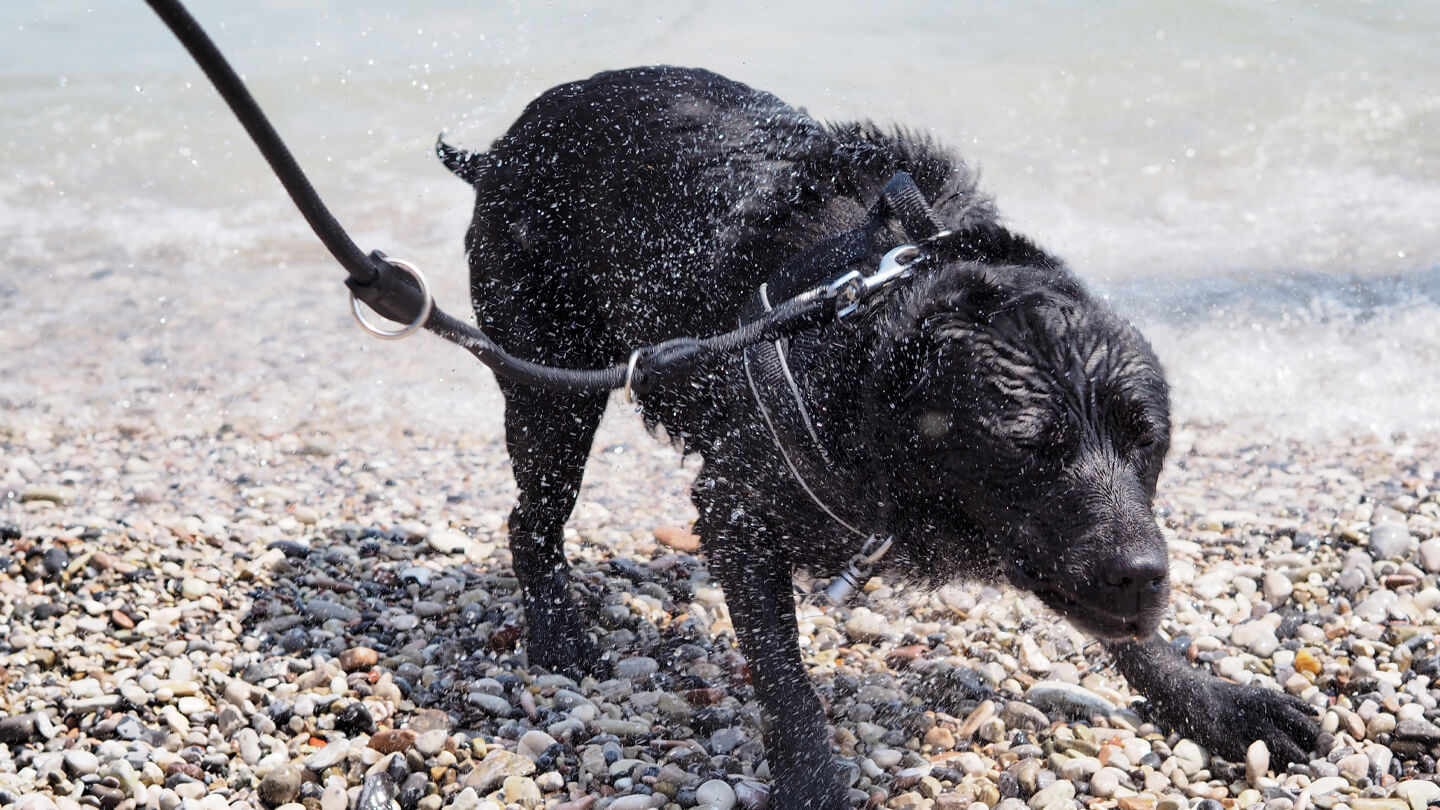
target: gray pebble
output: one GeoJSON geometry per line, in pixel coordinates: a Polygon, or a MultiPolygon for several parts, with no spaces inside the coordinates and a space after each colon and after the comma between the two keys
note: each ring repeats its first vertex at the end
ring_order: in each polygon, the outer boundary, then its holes
{"type": "Polygon", "coordinates": [[[292,801],[299,795],[303,774],[301,767],[287,762],[275,768],[261,780],[257,788],[257,792],[262,800],[271,805],[278,805],[292,801]]]}
{"type": "Polygon", "coordinates": [[[1369,538],[1369,552],[1375,560],[1405,559],[1418,545],[1403,523],[1384,522],[1372,527],[1369,538]]]}
{"type": "Polygon", "coordinates": [[[743,728],[734,727],[718,729],[711,736],[709,750],[715,754],[728,754],[747,739],[747,735],[743,728]]]}
{"type": "Polygon", "coordinates": [[[93,774],[99,769],[99,760],[96,755],[88,751],[80,749],[71,749],[65,753],[63,761],[65,771],[71,776],[76,778],[93,774]]]}
{"type": "Polygon", "coordinates": [[[360,612],[346,605],[332,601],[320,599],[312,599],[305,602],[303,610],[306,615],[315,622],[322,622],[332,619],[337,619],[347,623],[360,617],[360,612]]]}
{"type": "Polygon", "coordinates": [[[623,659],[616,664],[614,672],[617,678],[634,680],[647,677],[657,672],[659,668],[658,662],[652,658],[644,656],[632,656],[623,659]]]}
{"type": "Polygon", "coordinates": [[[1054,710],[1076,719],[1086,719],[1094,715],[1107,716],[1117,710],[1113,703],[1090,690],[1078,685],[1056,680],[1045,680],[1034,683],[1026,692],[1025,697],[1026,702],[1035,707],[1046,711],[1054,710]]]}
{"type": "Polygon", "coordinates": [[[698,804],[711,806],[718,810],[731,810],[735,805],[737,800],[734,790],[727,782],[717,779],[712,779],[701,784],[695,791],[695,797],[698,804]]]}
{"type": "Polygon", "coordinates": [[[468,702],[493,715],[500,716],[508,716],[512,709],[510,702],[503,697],[479,692],[471,692],[467,698],[468,702]]]}

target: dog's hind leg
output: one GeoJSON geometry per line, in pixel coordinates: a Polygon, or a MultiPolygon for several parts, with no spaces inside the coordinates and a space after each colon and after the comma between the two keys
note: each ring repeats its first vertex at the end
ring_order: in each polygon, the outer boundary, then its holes
{"type": "Polygon", "coordinates": [[[528,663],[575,676],[596,671],[600,664],[598,653],[569,591],[569,566],[563,551],[563,527],[575,505],[590,447],[606,404],[606,393],[561,395],[512,383],[501,383],[506,401],[505,415],[507,444],[519,495],[509,520],[509,541],[515,572],[523,590],[527,624],[528,663]]]}

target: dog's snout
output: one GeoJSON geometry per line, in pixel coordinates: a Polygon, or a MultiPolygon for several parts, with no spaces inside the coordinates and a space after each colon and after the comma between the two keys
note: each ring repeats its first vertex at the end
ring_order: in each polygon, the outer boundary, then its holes
{"type": "Polygon", "coordinates": [[[1143,599],[1147,593],[1163,591],[1168,571],[1168,559],[1162,551],[1155,549],[1126,550],[1117,551],[1101,568],[1104,583],[1128,596],[1143,599]]]}

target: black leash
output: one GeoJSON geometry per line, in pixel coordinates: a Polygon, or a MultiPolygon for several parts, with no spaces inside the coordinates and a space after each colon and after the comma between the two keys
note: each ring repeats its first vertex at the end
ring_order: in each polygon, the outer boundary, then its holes
{"type": "MultiPolygon", "coordinates": [[[[365,329],[382,338],[404,337],[422,327],[468,350],[498,375],[523,384],[563,392],[598,391],[624,387],[628,395],[646,392],[663,378],[686,373],[704,355],[735,350],[798,332],[853,310],[863,298],[889,280],[852,272],[794,295],[756,319],[728,333],[703,338],[679,337],[634,351],[626,363],[607,368],[579,370],[551,367],[512,356],[477,328],[451,316],[433,304],[423,274],[409,264],[376,251],[365,255],[331,214],[238,75],[179,0],[146,0],[189,52],[240,121],[316,235],[349,274],[346,284],[353,296],[384,317],[410,326],[396,331],[381,331],[367,322],[356,304],[355,315],[365,329]]],[[[883,199],[912,238],[929,240],[942,232],[910,175],[900,172],[887,184],[883,199]]],[[[855,231],[830,239],[805,255],[795,276],[810,276],[817,268],[830,272],[859,261],[869,250],[879,207],[870,221],[855,231]]]]}

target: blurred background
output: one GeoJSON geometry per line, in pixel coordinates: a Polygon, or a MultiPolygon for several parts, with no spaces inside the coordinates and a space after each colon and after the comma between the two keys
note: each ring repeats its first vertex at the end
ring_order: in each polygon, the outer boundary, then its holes
{"type": "MultiPolygon", "coordinates": [[[[895,121],[932,134],[977,165],[1010,224],[1060,255],[1148,334],[1173,377],[1177,417],[1293,436],[1434,431],[1440,424],[1440,64],[1440,5],[1426,0],[1338,3],[1135,0],[1098,5],[1036,2],[862,3],[570,3],[196,2],[190,8],[238,69],[335,213],[362,245],[418,262],[432,278],[439,302],[456,315],[468,313],[462,240],[472,196],[430,153],[436,134],[482,149],[543,89],[605,69],[656,62],[707,67],[774,93],[824,119],[895,121]]],[[[141,1],[96,4],[9,0],[0,9],[0,364],[0,422],[19,430],[74,430],[129,421],[179,431],[209,431],[222,424],[283,429],[386,418],[437,431],[500,432],[499,397],[487,373],[466,354],[430,336],[382,345],[351,325],[340,270],[324,254],[241,129],[176,41],[141,1]]]]}

